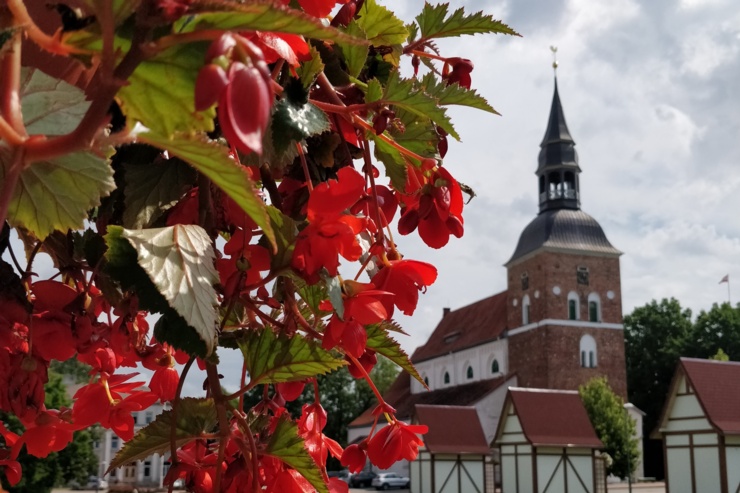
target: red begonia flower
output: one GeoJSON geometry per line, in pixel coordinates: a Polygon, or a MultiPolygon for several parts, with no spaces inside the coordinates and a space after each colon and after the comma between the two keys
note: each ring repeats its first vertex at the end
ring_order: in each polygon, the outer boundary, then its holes
{"type": "Polygon", "coordinates": [[[290,66],[295,67],[299,66],[300,62],[311,60],[311,56],[309,47],[305,39],[301,35],[283,33],[254,31],[256,32],[245,34],[245,37],[254,43],[261,49],[264,56],[264,61],[268,64],[274,63],[280,59],[284,59],[290,66]]]}
{"type": "Polygon", "coordinates": [[[356,203],[363,195],[365,188],[365,178],[353,168],[348,166],[341,169],[337,172],[337,180],[331,179],[316,186],[310,195],[307,208],[308,220],[311,221],[318,217],[335,217],[356,203]]]}
{"type": "Polygon", "coordinates": [[[34,422],[27,425],[26,430],[20,438],[25,443],[27,452],[31,455],[40,458],[46,458],[50,452],[58,452],[65,448],[72,440],[75,427],[59,418],[59,411],[53,410],[43,411],[35,418],[34,422]]]}
{"type": "Polygon", "coordinates": [[[411,461],[415,460],[418,454],[418,447],[423,445],[423,440],[416,435],[429,432],[427,425],[407,425],[403,422],[395,421],[375,433],[368,443],[368,456],[373,464],[382,469],[387,469],[397,461],[403,459],[411,461]]]}
{"type": "Polygon", "coordinates": [[[335,313],[330,320],[324,333],[322,344],[323,348],[329,350],[339,345],[349,354],[357,358],[361,357],[365,350],[367,341],[367,334],[365,329],[362,324],[353,319],[347,321],[341,320],[335,313]]]}
{"type": "Polygon", "coordinates": [[[367,454],[358,444],[352,444],[345,448],[340,461],[342,465],[348,468],[349,472],[354,473],[360,472],[366,466],[367,454]]]}
{"type": "Polygon", "coordinates": [[[347,0],[298,0],[298,2],[306,13],[315,17],[323,18],[329,15],[337,3],[347,3],[347,0]]]}
{"type": "Polygon", "coordinates": [[[277,390],[286,402],[290,402],[296,399],[301,395],[303,391],[305,386],[305,382],[298,381],[300,382],[290,382],[278,383],[276,386],[277,390]]]}
{"type": "Polygon", "coordinates": [[[364,220],[350,215],[344,215],[335,219],[317,219],[311,223],[299,233],[293,255],[291,264],[297,271],[303,271],[309,279],[316,277],[320,269],[325,268],[330,276],[336,276],[339,264],[339,255],[350,261],[358,260],[362,254],[362,249],[356,237],[363,230],[364,220]]]}
{"type": "Polygon", "coordinates": [[[4,460],[0,460],[0,467],[4,472],[10,486],[14,486],[19,483],[19,482],[22,477],[22,471],[20,463],[14,460],[2,459],[4,460]]]}
{"type": "Polygon", "coordinates": [[[150,381],[149,386],[150,390],[164,403],[173,400],[175,397],[178,384],[180,379],[179,374],[175,368],[171,367],[161,367],[155,371],[150,381]]]}
{"type": "Polygon", "coordinates": [[[53,312],[49,311],[42,314],[33,316],[33,331],[31,332],[33,343],[33,353],[37,356],[46,361],[56,360],[61,361],[65,361],[73,357],[76,352],[76,341],[72,332],[72,317],[65,313],[58,311],[53,312]]]}
{"type": "Polygon", "coordinates": [[[437,270],[433,265],[423,262],[411,260],[390,261],[390,265],[384,267],[372,278],[372,282],[380,289],[394,294],[393,303],[406,315],[412,315],[418,303],[419,292],[434,283],[437,277],[437,270]]]}
{"type": "Polygon", "coordinates": [[[358,368],[351,359],[347,359],[349,364],[347,368],[350,373],[354,378],[359,379],[364,378],[363,369],[368,374],[372,371],[373,367],[377,364],[377,357],[374,350],[366,349],[358,361],[362,367],[362,369],[358,368]]]}

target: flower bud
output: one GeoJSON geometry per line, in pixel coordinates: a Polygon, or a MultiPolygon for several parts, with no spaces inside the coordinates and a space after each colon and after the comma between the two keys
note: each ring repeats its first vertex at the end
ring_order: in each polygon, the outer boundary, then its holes
{"type": "Polygon", "coordinates": [[[227,75],[224,69],[219,66],[212,64],[208,64],[201,68],[197,77],[195,84],[195,107],[196,111],[202,111],[208,109],[217,102],[221,94],[229,82],[227,75]]]}
{"type": "Polygon", "coordinates": [[[462,237],[464,233],[464,228],[462,223],[458,217],[451,215],[447,219],[445,223],[447,227],[451,234],[458,238],[462,237]]]}
{"type": "Polygon", "coordinates": [[[398,230],[401,235],[407,235],[415,231],[418,226],[419,222],[419,215],[417,209],[410,209],[403,214],[400,218],[398,224],[398,230]]]}

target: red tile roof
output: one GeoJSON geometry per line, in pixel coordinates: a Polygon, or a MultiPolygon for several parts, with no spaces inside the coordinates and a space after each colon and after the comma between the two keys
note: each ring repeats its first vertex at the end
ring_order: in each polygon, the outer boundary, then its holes
{"type": "MultiPolygon", "coordinates": [[[[410,377],[408,373],[402,372],[382,397],[397,410],[396,416],[400,419],[410,419],[414,413],[414,406],[419,404],[469,406],[473,405],[503,384],[508,378],[502,377],[477,381],[472,383],[412,394],[410,390],[410,377]]],[[[349,424],[350,427],[365,426],[371,424],[374,420],[372,413],[374,406],[372,406],[349,424]]]]}
{"type": "Polygon", "coordinates": [[[594,448],[602,448],[603,444],[597,437],[578,392],[574,391],[510,388],[507,399],[512,401],[527,440],[534,446],[574,446],[594,448]]]}
{"type": "Polygon", "coordinates": [[[426,448],[433,454],[445,453],[456,454],[490,454],[490,448],[487,443],[478,415],[474,407],[418,404],[415,407],[415,415],[419,423],[427,425],[430,430],[423,437],[426,448]]]}
{"type": "Polygon", "coordinates": [[[680,362],[689,380],[709,421],[724,434],[740,434],[740,363],[687,358],[681,358],[680,362]]]}
{"type": "Polygon", "coordinates": [[[414,363],[422,361],[494,340],[501,336],[507,326],[507,292],[505,291],[453,311],[443,317],[425,345],[416,349],[411,358],[414,363]]]}

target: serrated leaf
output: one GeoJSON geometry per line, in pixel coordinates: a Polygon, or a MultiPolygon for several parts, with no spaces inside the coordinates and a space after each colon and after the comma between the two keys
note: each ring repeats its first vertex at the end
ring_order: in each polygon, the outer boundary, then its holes
{"type": "MultiPolygon", "coordinates": [[[[358,77],[364,66],[368,55],[369,49],[367,45],[348,44],[340,43],[339,46],[343,54],[349,75],[353,77],[358,77]]],[[[366,38],[367,36],[364,30],[360,26],[358,22],[353,19],[346,28],[346,32],[351,35],[358,38],[366,38]]]]}
{"type": "Polygon", "coordinates": [[[333,371],[344,365],[345,361],[337,358],[329,352],[323,349],[316,343],[308,340],[299,334],[289,337],[283,334],[277,335],[269,327],[264,329],[247,331],[238,344],[243,354],[247,369],[253,382],[266,383],[276,383],[302,380],[333,371]]]}
{"type": "Polygon", "coordinates": [[[154,335],[159,343],[167,343],[176,349],[181,350],[191,355],[197,356],[204,359],[208,356],[208,348],[195,329],[187,324],[183,318],[172,308],[167,306],[163,313],[156,322],[154,326],[154,335]]]}
{"type": "Polygon", "coordinates": [[[51,77],[36,69],[32,68],[22,67],[19,92],[22,102],[23,120],[28,134],[55,135],[61,135],[69,133],[75,129],[90,106],[90,102],[86,100],[84,92],[78,88],[58,79],[51,77]]]}
{"type": "Polygon", "coordinates": [[[279,420],[265,450],[266,454],[279,459],[297,471],[316,488],[316,491],[320,493],[329,493],[318,467],[307,451],[304,440],[298,434],[298,429],[297,425],[284,415],[279,420]]]}
{"type": "Polygon", "coordinates": [[[381,83],[377,79],[373,78],[367,84],[366,95],[365,100],[367,104],[380,100],[383,96],[383,88],[381,83]]]}
{"type": "Polygon", "coordinates": [[[196,174],[192,168],[178,159],[157,159],[153,163],[143,164],[126,163],[125,180],[123,226],[130,229],[138,229],[148,227],[167,210],[176,204],[179,200],[196,181],[196,174]]]}
{"type": "Polygon", "coordinates": [[[268,0],[257,0],[246,3],[207,1],[198,1],[190,7],[190,12],[199,12],[192,20],[188,20],[189,24],[198,28],[213,28],[237,32],[253,30],[288,33],[303,35],[309,38],[327,40],[338,42],[366,44],[366,40],[354,38],[332,27],[324,25],[321,20],[297,10],[287,8],[268,0]]]}
{"type": "Polygon", "coordinates": [[[304,88],[308,91],[315,81],[319,74],[323,71],[324,67],[320,54],[314,46],[309,45],[311,60],[304,62],[296,69],[299,78],[304,88]]]}
{"type": "Polygon", "coordinates": [[[461,139],[455,130],[450,119],[446,113],[446,109],[439,106],[437,100],[420,90],[414,87],[414,82],[411,80],[401,80],[398,70],[392,71],[385,87],[384,93],[382,98],[384,102],[400,107],[419,116],[429,118],[446,131],[451,136],[457,140],[461,139]]]}
{"type": "Polygon", "coordinates": [[[273,206],[267,206],[267,211],[272,228],[275,234],[277,252],[272,256],[271,263],[271,269],[278,271],[290,265],[295,244],[295,239],[297,231],[295,221],[273,206]]]}
{"type": "Polygon", "coordinates": [[[420,118],[416,115],[402,109],[397,109],[396,116],[401,122],[403,126],[402,131],[394,126],[389,126],[387,132],[398,144],[411,151],[426,158],[438,158],[438,135],[434,124],[428,119],[424,118],[420,118]]]}
{"type": "Polygon", "coordinates": [[[116,455],[111,462],[106,473],[107,475],[113,469],[138,460],[143,460],[153,454],[165,455],[170,451],[173,420],[175,425],[175,442],[178,448],[193,440],[213,431],[218,422],[216,408],[212,399],[200,399],[188,397],[180,399],[175,417],[175,411],[170,409],[164,411],[145,427],[138,431],[130,441],[124,443],[123,447],[116,455]]]}
{"type": "Polygon", "coordinates": [[[406,162],[404,158],[397,149],[380,138],[373,132],[368,131],[366,134],[374,143],[374,156],[384,164],[386,175],[391,181],[392,186],[397,190],[405,190],[407,175],[406,162]]]}
{"type": "MultiPolygon", "coordinates": [[[[7,218],[12,226],[22,226],[42,240],[56,230],[65,232],[69,229],[82,229],[89,210],[100,205],[100,198],[107,195],[115,189],[113,171],[105,159],[88,152],[76,152],[48,160],[35,162],[23,170],[11,195],[7,218]]],[[[3,186],[12,158],[9,149],[0,147],[0,187],[3,186]]]]}
{"type": "Polygon", "coordinates": [[[178,225],[170,227],[140,230],[124,230],[122,236],[129,241],[137,252],[138,262],[163,296],[188,325],[194,328],[206,345],[208,354],[213,350],[216,337],[216,307],[218,303],[216,292],[213,286],[220,280],[214,265],[215,257],[210,238],[202,227],[195,225],[178,225]]]}
{"type": "Polygon", "coordinates": [[[500,115],[482,96],[478,95],[476,91],[461,86],[457,83],[449,85],[437,79],[433,72],[428,72],[421,81],[420,85],[427,94],[435,98],[440,105],[460,105],[474,108],[500,115]]]}
{"type": "Polygon", "coordinates": [[[358,13],[357,23],[367,35],[367,38],[373,46],[384,46],[405,43],[408,37],[408,32],[403,22],[395,16],[393,12],[377,3],[376,0],[366,0],[358,13]]]}
{"type": "Polygon", "coordinates": [[[203,65],[207,43],[200,42],[179,45],[165,50],[141,63],[128,80],[128,84],[123,86],[117,96],[121,103],[121,109],[128,119],[139,121],[154,132],[170,137],[177,131],[189,132],[213,130],[214,108],[196,113],[194,105],[195,83],[199,70],[203,65]]]}
{"type": "Polygon", "coordinates": [[[384,356],[402,368],[423,385],[426,386],[423,380],[414,366],[411,362],[409,356],[404,352],[399,343],[390,336],[387,331],[383,329],[381,325],[373,325],[367,327],[367,348],[371,349],[384,356]]]}
{"type": "Polygon", "coordinates": [[[519,36],[519,34],[501,21],[496,20],[480,11],[466,16],[463,8],[456,9],[448,18],[449,3],[433,5],[426,2],[423,10],[416,18],[421,34],[421,39],[426,40],[434,38],[450,37],[483,33],[498,33],[519,36]]]}
{"type": "Polygon", "coordinates": [[[170,139],[155,133],[146,133],[138,136],[138,140],[168,151],[172,155],[184,160],[208,178],[242,208],[262,230],[274,246],[275,238],[269,220],[264,202],[260,199],[245,169],[233,160],[224,146],[200,136],[179,134],[170,139]]]}
{"type": "Polygon", "coordinates": [[[279,153],[285,152],[292,144],[302,141],[310,136],[324,132],[330,128],[329,120],[324,112],[310,102],[301,103],[287,99],[281,99],[275,106],[271,126],[274,148],[279,153]]]}

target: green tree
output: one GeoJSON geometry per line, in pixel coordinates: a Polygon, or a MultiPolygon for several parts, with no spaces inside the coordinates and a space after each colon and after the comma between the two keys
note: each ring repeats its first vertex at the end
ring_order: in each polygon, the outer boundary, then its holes
{"type": "Polygon", "coordinates": [[[722,348],[719,348],[715,354],[709,358],[709,359],[717,361],[723,361],[725,362],[730,360],[728,355],[724,352],[722,348]]]}
{"type": "MultiPolygon", "coordinates": [[[[31,456],[23,450],[19,455],[18,459],[21,464],[23,472],[21,481],[14,487],[9,487],[3,476],[2,486],[11,493],[49,493],[53,487],[65,485],[73,480],[83,484],[87,482],[88,476],[96,473],[98,466],[98,459],[93,450],[93,443],[96,438],[96,431],[91,429],[75,432],[73,440],[66,448],[59,452],[54,452],[42,459],[31,456]]],[[[71,401],[66,392],[62,375],[49,371],[49,380],[45,387],[45,405],[49,408],[59,409],[60,407],[70,405],[71,401]]],[[[0,411],[0,419],[9,430],[20,434],[24,428],[20,421],[13,415],[0,411]]]]}
{"type": "Polygon", "coordinates": [[[606,453],[610,455],[613,461],[607,469],[607,473],[623,478],[629,476],[635,469],[639,456],[638,440],[634,438],[635,432],[635,423],[628,415],[622,399],[614,393],[608,384],[606,378],[600,377],[591,380],[578,389],[590,419],[599,438],[603,442],[606,453]]]}
{"type": "Polygon", "coordinates": [[[687,345],[685,355],[700,358],[710,358],[721,348],[731,360],[740,360],[740,306],[733,307],[728,303],[717,304],[715,303],[709,311],[702,310],[697,317],[690,335],[691,344],[687,345]]]}

